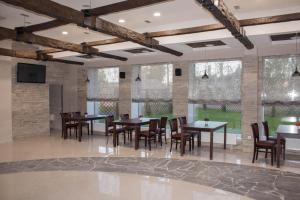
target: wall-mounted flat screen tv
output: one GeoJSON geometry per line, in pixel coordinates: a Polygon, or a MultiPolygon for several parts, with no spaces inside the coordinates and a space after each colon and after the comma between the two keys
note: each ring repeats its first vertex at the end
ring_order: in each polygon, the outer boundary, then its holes
{"type": "Polygon", "coordinates": [[[45,83],[46,81],[46,66],[44,65],[39,65],[23,63],[18,63],[17,66],[17,82],[28,83],[45,83]]]}

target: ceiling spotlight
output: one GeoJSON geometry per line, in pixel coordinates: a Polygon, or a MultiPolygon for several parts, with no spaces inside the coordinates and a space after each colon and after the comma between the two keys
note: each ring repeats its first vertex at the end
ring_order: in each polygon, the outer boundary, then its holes
{"type": "Polygon", "coordinates": [[[125,19],[119,19],[118,22],[121,23],[125,23],[125,19]]]}
{"type": "Polygon", "coordinates": [[[62,31],[63,36],[64,35],[68,35],[68,32],[66,31],[62,31]]]}
{"type": "Polygon", "coordinates": [[[160,17],[161,15],[161,13],[159,12],[154,12],[153,15],[155,17],[160,17]]]}

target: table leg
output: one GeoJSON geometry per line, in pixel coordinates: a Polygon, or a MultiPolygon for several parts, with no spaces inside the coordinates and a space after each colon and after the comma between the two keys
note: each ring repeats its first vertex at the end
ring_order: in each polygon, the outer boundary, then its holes
{"type": "Polygon", "coordinates": [[[140,134],[141,126],[136,126],[135,129],[136,129],[135,133],[136,131],[135,136],[135,150],[138,150],[139,148],[139,142],[140,134]]]}
{"type": "Polygon", "coordinates": [[[117,135],[116,130],[116,124],[114,124],[113,129],[113,146],[116,147],[117,145],[116,138],[117,137],[116,133],[117,135]]]}
{"type": "Polygon", "coordinates": [[[277,137],[277,143],[276,150],[277,162],[276,160],[277,164],[277,168],[281,167],[280,166],[280,157],[281,151],[280,153],[281,148],[280,139],[280,135],[278,132],[277,137]]]}
{"type": "Polygon", "coordinates": [[[225,125],[224,128],[224,149],[226,149],[226,145],[227,141],[226,142],[227,138],[227,125],[225,125]]]}
{"type": "Polygon", "coordinates": [[[214,159],[213,158],[213,131],[210,131],[210,160],[214,159]]]}
{"type": "Polygon", "coordinates": [[[79,135],[78,139],[79,137],[79,142],[81,142],[82,136],[82,123],[83,122],[79,121],[79,135]]]}
{"type": "Polygon", "coordinates": [[[91,135],[93,135],[93,120],[91,120],[91,135]]]}
{"type": "Polygon", "coordinates": [[[201,131],[198,131],[200,132],[196,135],[198,136],[197,139],[197,146],[200,147],[201,147],[201,131]]]}

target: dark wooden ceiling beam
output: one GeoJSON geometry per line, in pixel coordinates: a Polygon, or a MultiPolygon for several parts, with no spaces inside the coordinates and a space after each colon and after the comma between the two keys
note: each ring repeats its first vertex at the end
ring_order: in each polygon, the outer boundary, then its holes
{"type": "Polygon", "coordinates": [[[98,49],[89,46],[83,45],[67,42],[62,41],[46,37],[37,35],[30,33],[22,32],[22,30],[13,30],[1,27],[0,26],[0,30],[1,34],[6,35],[10,34],[11,35],[10,39],[27,43],[50,47],[65,50],[86,54],[90,54],[99,56],[107,58],[125,61],[128,59],[126,58],[109,54],[100,52],[98,52],[98,49]]]}
{"type": "Polygon", "coordinates": [[[37,13],[43,14],[60,20],[65,22],[74,23],[82,27],[88,27],[93,30],[115,36],[119,38],[137,43],[150,48],[154,48],[162,51],[168,53],[178,56],[182,56],[182,53],[165,47],[161,47],[158,41],[152,38],[147,37],[144,35],[120,26],[99,18],[95,17],[85,17],[83,12],[78,11],[49,0],[0,0],[9,4],[27,9],[37,13]]]}
{"type": "Polygon", "coordinates": [[[28,26],[24,27],[18,27],[18,29],[22,29],[25,32],[36,32],[45,30],[68,24],[69,23],[64,21],[58,20],[53,20],[51,21],[50,21],[38,24],[28,26]]]}
{"type": "Polygon", "coordinates": [[[247,49],[253,49],[254,47],[253,43],[249,40],[245,33],[244,29],[241,26],[239,22],[232,13],[231,13],[226,5],[223,0],[213,1],[215,0],[197,0],[198,3],[202,4],[202,6],[214,16],[219,22],[225,26],[225,28],[229,30],[235,38],[239,40],[247,49]]]}
{"type": "Polygon", "coordinates": [[[42,55],[44,56],[39,55],[37,52],[31,51],[19,51],[8,49],[0,48],[0,55],[5,56],[20,58],[37,60],[46,61],[50,61],[64,63],[69,64],[80,65],[84,65],[84,63],[83,62],[69,61],[71,60],[56,59],[51,56],[47,55],[42,55]]]}
{"type": "Polygon", "coordinates": [[[172,0],[126,0],[128,1],[123,1],[108,5],[91,9],[86,9],[82,10],[86,15],[91,16],[97,16],[109,14],[118,12],[125,11],[138,8],[152,5],[166,2],[170,1],[174,1],[172,0]]]}
{"type": "MultiPolygon", "coordinates": [[[[219,30],[225,29],[224,25],[220,24],[215,24],[186,28],[170,30],[161,31],[146,33],[151,37],[160,37],[173,36],[186,34],[190,34],[204,32],[219,30]]],[[[300,20],[300,13],[292,13],[290,14],[279,15],[273,16],[263,17],[240,20],[239,19],[240,24],[242,27],[251,26],[263,25],[267,24],[276,23],[296,21],[300,20]]],[[[111,39],[101,40],[89,42],[85,43],[90,46],[96,46],[112,44],[119,43],[127,41],[119,38],[113,38],[111,39]]],[[[60,52],[63,50],[53,49],[48,49],[50,50],[45,50],[45,53],[55,53],[60,52]]]]}

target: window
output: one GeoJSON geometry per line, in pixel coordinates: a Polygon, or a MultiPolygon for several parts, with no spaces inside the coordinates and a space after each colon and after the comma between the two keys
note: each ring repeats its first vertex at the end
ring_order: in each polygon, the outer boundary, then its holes
{"type": "Polygon", "coordinates": [[[118,116],[119,86],[119,68],[113,67],[115,68],[88,69],[88,76],[90,81],[88,85],[88,114],[104,114],[118,116]]]}
{"type": "Polygon", "coordinates": [[[300,117],[300,78],[293,78],[292,74],[295,70],[296,61],[296,57],[292,56],[279,56],[277,57],[269,57],[264,59],[263,72],[263,91],[262,96],[264,115],[264,120],[268,121],[270,127],[271,133],[275,132],[279,124],[289,124],[294,123],[294,119],[289,117],[300,117]]]}
{"type": "Polygon", "coordinates": [[[137,66],[133,68],[132,77],[132,116],[135,117],[142,115],[146,117],[158,117],[165,116],[172,117],[172,94],[173,72],[173,68],[172,64],[160,64],[158,65],[151,65],[137,66]],[[138,76],[140,77],[141,81],[135,81],[138,76]]]}
{"type": "Polygon", "coordinates": [[[207,118],[212,121],[224,121],[228,122],[228,132],[233,133],[240,133],[241,125],[241,76],[242,66],[241,61],[235,60],[230,61],[215,61],[195,63],[190,69],[189,78],[189,121],[203,120],[207,118]],[[201,79],[206,69],[209,79],[201,79]]]}

